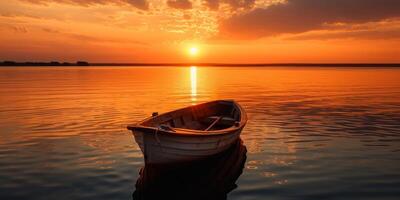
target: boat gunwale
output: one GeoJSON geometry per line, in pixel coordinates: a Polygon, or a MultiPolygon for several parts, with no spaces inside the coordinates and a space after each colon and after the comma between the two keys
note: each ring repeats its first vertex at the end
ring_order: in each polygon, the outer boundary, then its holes
{"type": "Polygon", "coordinates": [[[247,114],[241,106],[234,100],[216,100],[214,101],[210,101],[195,105],[185,107],[174,110],[162,114],[160,115],[171,113],[180,110],[189,109],[193,107],[205,104],[216,102],[230,102],[238,108],[240,112],[240,117],[239,126],[233,126],[223,129],[207,131],[201,130],[195,130],[191,129],[179,128],[175,129],[176,131],[163,130],[155,127],[145,126],[142,125],[143,123],[152,119],[159,116],[151,116],[137,123],[133,124],[127,126],[128,129],[132,131],[136,130],[144,132],[150,131],[155,132],[158,134],[179,135],[180,136],[219,136],[229,134],[236,131],[243,129],[247,122],[247,114]]]}

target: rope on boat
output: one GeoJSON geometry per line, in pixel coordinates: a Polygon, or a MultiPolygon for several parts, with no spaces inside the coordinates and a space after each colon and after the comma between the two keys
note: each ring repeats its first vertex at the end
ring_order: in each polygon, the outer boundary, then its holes
{"type": "Polygon", "coordinates": [[[161,146],[161,143],[159,138],[158,135],[159,128],[157,128],[155,132],[155,138],[158,144],[161,146]]]}
{"type": "Polygon", "coordinates": [[[159,146],[161,151],[164,152],[162,147],[161,142],[158,136],[158,134],[159,128],[157,128],[155,132],[155,137],[156,141],[159,146]]]}

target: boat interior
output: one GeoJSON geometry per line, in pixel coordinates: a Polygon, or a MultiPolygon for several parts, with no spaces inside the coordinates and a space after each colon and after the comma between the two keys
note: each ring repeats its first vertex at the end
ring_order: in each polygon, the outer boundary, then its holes
{"type": "Polygon", "coordinates": [[[234,126],[238,126],[241,118],[240,114],[240,110],[236,104],[232,101],[216,101],[197,105],[162,114],[161,115],[153,114],[153,117],[143,122],[141,125],[159,128],[169,131],[178,131],[182,129],[189,130],[199,130],[204,131],[219,130],[228,128],[234,126]]]}

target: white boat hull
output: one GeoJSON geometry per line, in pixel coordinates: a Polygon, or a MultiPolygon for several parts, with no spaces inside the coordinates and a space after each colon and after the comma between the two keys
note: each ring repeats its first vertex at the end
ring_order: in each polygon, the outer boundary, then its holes
{"type": "Polygon", "coordinates": [[[133,134],[138,145],[143,153],[146,164],[161,164],[183,162],[198,160],[200,160],[222,152],[227,149],[239,139],[241,128],[235,132],[230,134],[214,136],[213,135],[209,136],[204,135],[202,136],[193,136],[189,137],[182,135],[168,135],[156,133],[156,131],[149,132],[137,131],[133,131],[133,134]]]}

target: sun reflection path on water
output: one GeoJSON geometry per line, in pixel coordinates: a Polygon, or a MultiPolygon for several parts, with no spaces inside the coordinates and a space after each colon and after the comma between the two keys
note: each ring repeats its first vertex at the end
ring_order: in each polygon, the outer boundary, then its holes
{"type": "Polygon", "coordinates": [[[190,72],[191,88],[191,98],[192,104],[195,104],[197,100],[197,67],[195,66],[191,66],[190,68],[190,72]]]}

